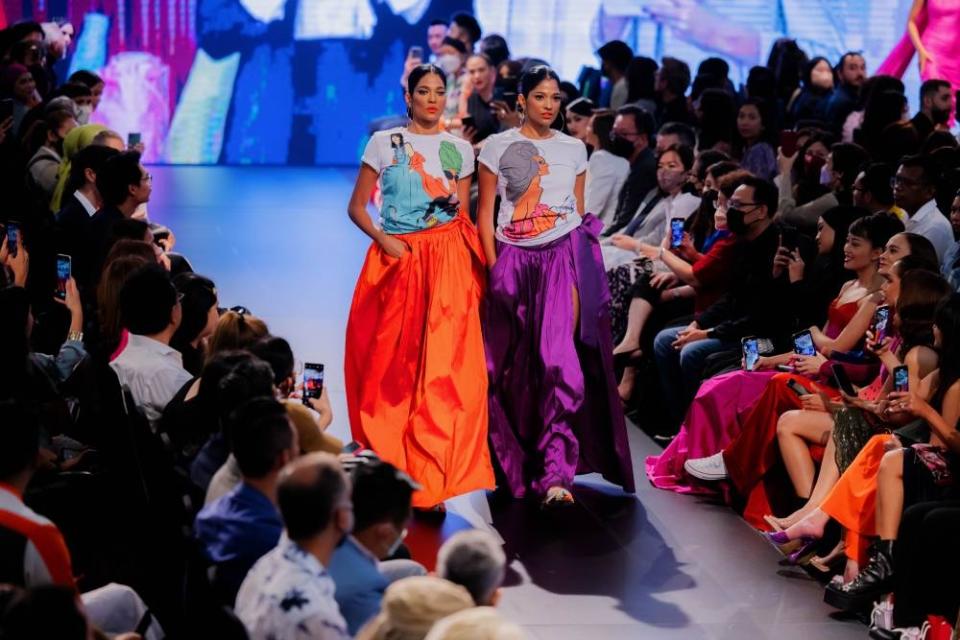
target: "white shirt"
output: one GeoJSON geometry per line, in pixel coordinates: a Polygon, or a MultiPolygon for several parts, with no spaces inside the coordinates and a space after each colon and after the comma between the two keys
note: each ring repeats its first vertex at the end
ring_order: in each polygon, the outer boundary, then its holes
{"type": "Polygon", "coordinates": [[[938,258],[942,264],[945,256],[954,243],[953,231],[949,220],[939,211],[935,200],[931,200],[925,204],[912,216],[906,222],[904,231],[924,236],[930,240],[936,250],[938,258]]]}
{"type": "Polygon", "coordinates": [[[347,625],[334,598],[335,586],[331,577],[315,557],[302,549],[284,533],[276,547],[260,559],[249,571],[237,595],[235,612],[246,628],[251,640],[283,639],[288,640],[338,640],[350,638],[347,625]]]}
{"type": "Polygon", "coordinates": [[[91,218],[97,211],[97,209],[85,195],[83,195],[81,191],[78,190],[74,192],[74,196],[85,210],[88,214],[91,218]]]}
{"type": "MultiPolygon", "coordinates": [[[[659,247],[666,235],[670,233],[670,219],[675,218],[687,218],[699,207],[700,199],[697,195],[686,193],[680,193],[675,196],[662,198],[647,214],[643,221],[631,237],[643,243],[659,247]]],[[[617,248],[606,240],[601,247],[605,270],[610,270],[633,261],[638,257],[634,251],[617,248]]],[[[657,192],[655,187],[644,199],[638,209],[637,215],[644,209],[657,192]]]]}
{"type": "Polygon", "coordinates": [[[182,367],[182,355],[171,347],[148,337],[131,333],[126,347],[110,365],[116,373],[121,384],[129,388],[136,404],[144,413],[152,426],[158,422],[165,407],[174,396],[193,376],[182,367]]]}
{"type": "Polygon", "coordinates": [[[607,226],[611,223],[615,215],[620,191],[630,171],[629,161],[599,148],[591,156],[588,163],[585,191],[585,205],[586,211],[594,214],[607,226]]]}

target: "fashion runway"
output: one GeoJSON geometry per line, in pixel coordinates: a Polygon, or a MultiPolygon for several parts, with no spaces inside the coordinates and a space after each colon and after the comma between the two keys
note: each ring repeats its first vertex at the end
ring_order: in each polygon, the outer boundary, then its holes
{"type": "MultiPolygon", "coordinates": [[[[578,504],[559,516],[545,516],[526,504],[477,493],[448,502],[448,513],[443,520],[417,519],[406,542],[417,559],[431,567],[439,544],[454,531],[470,526],[491,528],[502,537],[511,565],[500,608],[507,617],[523,625],[531,637],[545,640],[666,638],[839,639],[867,637],[861,623],[830,619],[831,608],[822,603],[822,587],[800,570],[778,566],[779,554],[728,508],[652,488],[645,480],[643,460],[660,449],[636,427],[628,427],[639,494],[631,496],[593,476],[580,477],[575,492],[578,504]]],[[[267,321],[271,333],[288,338],[299,361],[323,362],[335,418],[330,432],[349,441],[343,378],[344,334],[353,290],[369,241],[349,220],[345,211],[357,169],[351,168],[180,167],[151,167],[155,195],[149,205],[150,219],[172,227],[177,239],[176,251],[186,254],[197,272],[210,276],[217,284],[221,306],[243,305],[267,321]]]]}

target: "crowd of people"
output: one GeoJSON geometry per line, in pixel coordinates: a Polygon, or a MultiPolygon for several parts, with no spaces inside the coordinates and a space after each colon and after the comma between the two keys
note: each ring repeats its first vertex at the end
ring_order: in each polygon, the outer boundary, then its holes
{"type": "Polygon", "coordinates": [[[637,57],[623,41],[608,42],[596,52],[602,69],[566,82],[542,60],[511,57],[508,43],[465,13],[431,23],[424,47],[412,47],[401,76],[410,122],[372,136],[348,211],[374,242],[357,287],[347,333],[346,381],[353,445],[326,433],[333,418],[328,397],[301,398],[293,349],[245,307],[221,308],[214,280],[194,272],[170,229],[149,221],[152,180],[135,143],[89,120],[105,83],[89,70],[58,80],[43,26],[24,22],[3,31],[0,46],[0,168],[4,172],[0,296],[0,505],[0,636],[84,638],[88,633],[269,638],[523,638],[495,609],[507,561],[497,540],[479,530],[456,535],[441,548],[434,575],[408,557],[403,541],[414,509],[437,510],[452,495],[496,487],[555,509],[573,504],[573,475],[594,469],[629,492],[634,487],[623,412],[667,447],[645,463],[649,480],[658,488],[724,500],[781,549],[787,561],[824,577],[826,601],[841,610],[868,613],[873,637],[914,639],[955,624],[960,600],[949,584],[960,558],[949,542],[960,521],[954,475],[960,444],[960,147],[952,133],[955,94],[946,80],[927,79],[912,115],[899,78],[868,74],[869,62],[853,51],[834,61],[808,55],[786,39],[736,88],[724,59],[707,58],[694,73],[681,59],[637,57]],[[379,224],[366,210],[381,200],[379,224]]]}

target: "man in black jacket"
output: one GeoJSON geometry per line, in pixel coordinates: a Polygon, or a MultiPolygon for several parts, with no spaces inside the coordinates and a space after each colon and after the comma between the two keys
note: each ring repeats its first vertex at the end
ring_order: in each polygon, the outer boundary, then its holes
{"type": "Polygon", "coordinates": [[[656,178],[657,162],[654,150],[656,145],[655,136],[655,123],[652,115],[636,105],[627,105],[618,109],[611,134],[616,146],[630,153],[626,156],[630,163],[630,171],[618,196],[618,206],[610,226],[603,234],[610,236],[627,225],[636,214],[645,195],[657,185],[656,178]]]}
{"type": "Polygon", "coordinates": [[[778,201],[778,190],[771,182],[750,176],[732,195],[727,211],[728,227],[738,238],[741,245],[741,259],[737,261],[734,283],[726,295],[704,311],[689,325],[664,329],[656,337],[654,345],[655,356],[670,416],[675,425],[680,423],[689,401],[697,391],[707,356],[720,351],[738,349],[742,336],[757,335],[770,338],[776,343],[786,343],[795,325],[795,317],[783,310],[792,308],[786,303],[789,292],[789,280],[781,270],[774,270],[774,258],[784,237],[797,236],[773,221],[778,201]]]}

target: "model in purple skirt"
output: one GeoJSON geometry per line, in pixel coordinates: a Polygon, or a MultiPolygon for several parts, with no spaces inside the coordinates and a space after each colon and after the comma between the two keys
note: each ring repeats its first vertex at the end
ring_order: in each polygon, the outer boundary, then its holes
{"type": "Polygon", "coordinates": [[[549,127],[561,109],[558,76],[547,67],[536,67],[521,77],[518,105],[524,116],[523,126],[488,138],[480,156],[479,232],[491,267],[489,286],[482,313],[490,389],[490,440],[514,497],[534,496],[548,506],[573,503],[571,488],[576,473],[597,472],[632,493],[634,481],[624,419],[613,372],[608,291],[597,236],[602,225],[593,215],[582,215],[587,158],[584,143],[549,127]],[[493,218],[494,200],[499,194],[501,202],[495,229],[493,218]]]}

